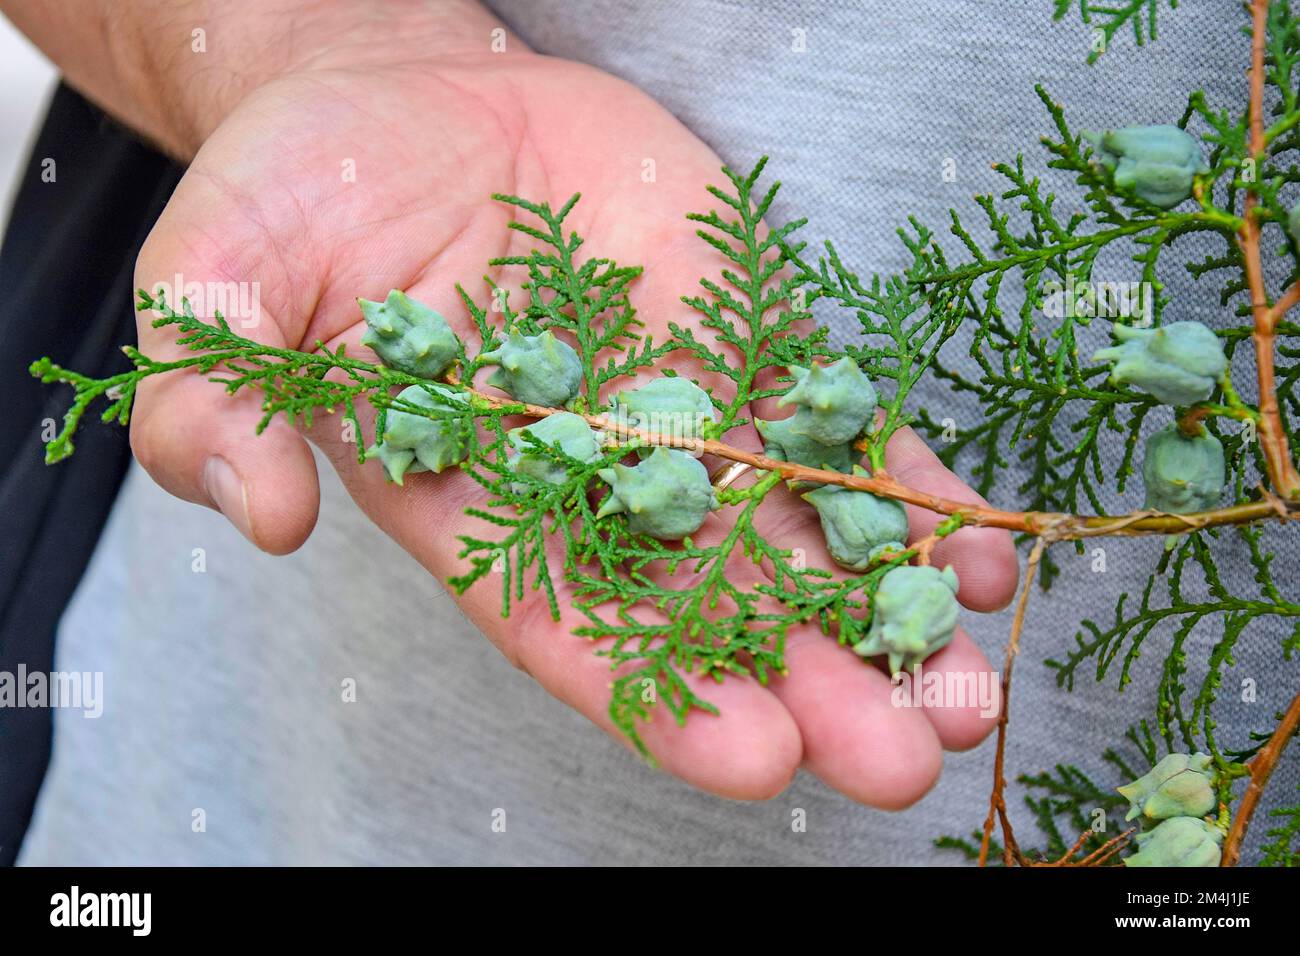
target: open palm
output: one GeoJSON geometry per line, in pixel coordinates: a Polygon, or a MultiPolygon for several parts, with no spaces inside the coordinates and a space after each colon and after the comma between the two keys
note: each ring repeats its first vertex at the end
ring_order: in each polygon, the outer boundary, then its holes
{"type": "MultiPolygon", "coordinates": [[[[683,216],[705,202],[704,185],[717,179],[721,159],[652,100],[623,82],[587,67],[533,55],[516,46],[511,52],[405,59],[291,72],[257,89],[242,101],[205,142],[140,255],[136,284],[149,289],[180,274],[188,282],[258,282],[260,322],[243,333],[278,346],[312,348],[317,340],[363,355],[357,296],[380,300],[395,287],[439,309],[471,343],[475,334],[453,285],[474,289],[488,259],[525,249],[506,227],[511,211],[489,197],[498,191],[556,203],[583,192],[569,223],[599,255],[646,267],[631,296],[655,340],[665,340],[669,321],[694,326],[695,314],[678,300],[720,265],[683,216]],[[645,160],[654,160],[653,182],[642,176],[645,160]]],[[[699,691],[720,707],[720,717],[698,714],[682,728],[659,712],[643,736],[664,767],[699,787],[731,797],[760,798],[780,792],[801,762],[842,792],[871,805],[899,808],[919,798],[938,777],[942,750],[974,746],[994,725],[974,708],[895,708],[888,677],[809,626],[787,639],[788,676],[764,686],[738,678],[699,691]]],[[[149,379],[139,395],[131,439],[139,460],[166,489],[186,499],[218,507],[259,547],[282,554],[300,545],[314,525],[319,500],[314,461],[302,434],[280,420],[255,437],[260,410],[255,396],[228,397],[195,374],[149,379]]],[[[338,421],[325,418],[310,431],[365,513],[441,580],[462,571],[455,535],[473,529],[462,507],[481,500],[482,488],[460,472],[412,476],[403,488],[387,485],[378,466],[360,467],[338,421]]],[[[463,609],[505,655],[555,695],[606,729],[610,672],[588,643],[569,636],[577,620],[552,621],[542,600],[526,600],[504,623],[494,589],[479,586],[460,599],[463,609]]],[[[1017,559],[1006,532],[968,528],[941,542],[932,559],[957,567],[964,605],[980,611],[1004,606],[1014,591],[1017,559]]],[[[774,493],[760,510],[760,530],[782,547],[803,547],[812,561],[830,567],[813,510],[791,496],[774,493]]],[[[914,434],[904,431],[891,442],[888,467],[900,481],[953,498],[980,499],[942,466],[914,434]]],[[[928,671],[984,672],[990,665],[960,630],[952,644],[925,663],[928,671]]],[[[145,316],[140,331],[142,350],[159,357],[178,352],[168,330],[151,329],[145,316]]],[[[726,509],[711,516],[698,538],[726,532],[726,509]]],[[[935,517],[911,509],[913,535],[929,532],[935,517]]],[[[737,428],[727,440],[757,449],[758,436],[737,428]]],[[[731,382],[702,380],[726,398],[731,382]]],[[[517,275],[493,276],[509,290],[517,275]]]]}

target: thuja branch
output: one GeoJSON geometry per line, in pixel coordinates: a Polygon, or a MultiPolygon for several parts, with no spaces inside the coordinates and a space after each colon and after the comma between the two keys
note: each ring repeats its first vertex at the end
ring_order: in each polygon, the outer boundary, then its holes
{"type": "MultiPolygon", "coordinates": [[[[627,444],[631,440],[649,447],[660,445],[711,455],[766,472],[776,473],[788,482],[836,485],[912,504],[936,513],[960,519],[963,525],[1001,528],[1036,535],[1049,535],[1053,541],[1104,536],[1170,535],[1226,525],[1239,525],[1272,518],[1288,520],[1300,509],[1300,500],[1288,501],[1272,498],[1202,512],[1176,515],[1145,511],[1116,516],[1082,515],[1034,511],[1012,511],[946,498],[902,484],[883,471],[864,476],[810,467],[743,450],[722,441],[660,433],[619,424],[616,445],[627,444]]],[[[506,408],[537,419],[560,413],[563,409],[524,404],[467,387],[466,391],[490,407],[506,408]]],[[[591,426],[608,430],[611,420],[605,415],[583,415],[591,426]]]]}
{"type": "MultiPolygon", "coordinates": [[[[132,348],[126,349],[136,368],[104,379],[91,379],[42,359],[32,364],[31,373],[45,382],[72,384],[76,393],[59,433],[47,446],[47,461],[58,461],[72,453],[72,439],[88,407],[101,396],[113,400],[102,416],[103,421],[129,422],[131,400],[140,381],[150,376],[193,369],[212,376],[231,393],[252,387],[263,391],[265,415],[259,431],[279,412],[309,422],[313,411],[342,409],[353,417],[357,400],[364,399],[379,407],[388,407],[392,388],[426,381],[379,364],[346,356],[344,349],[309,352],[273,347],[238,335],[220,318],[212,325],[185,312],[175,312],[162,300],[141,291],[139,309],[158,309],[162,314],[154,326],[178,326],[182,343],[200,353],[170,362],[156,361],[132,348]],[[344,373],[344,381],[333,381],[324,376],[333,369],[344,373]]],[[[1115,535],[1170,534],[1292,516],[1300,502],[1269,498],[1193,514],[1168,515],[1143,511],[1117,516],[1007,510],[946,498],[904,485],[882,470],[866,477],[811,467],[740,449],[721,440],[695,438],[619,426],[625,438],[650,446],[663,445],[708,454],[779,475],[787,481],[837,485],[886,497],[960,519],[966,525],[1004,528],[1036,535],[1050,533],[1054,540],[1115,535]]],[[[453,376],[448,381],[478,398],[483,406],[541,419],[564,410],[528,404],[461,385],[453,376]]],[[[609,427],[607,416],[586,414],[585,419],[596,428],[609,427]]]]}
{"type": "Polygon", "coordinates": [[[1296,693],[1281,721],[1265,745],[1249,763],[1249,778],[1247,788],[1241,800],[1224,844],[1222,866],[1235,866],[1239,860],[1243,841],[1252,818],[1266,785],[1287,745],[1300,728],[1300,693],[1296,693]]]}
{"type": "MultiPolygon", "coordinates": [[[[1253,341],[1257,368],[1259,396],[1259,438],[1271,485],[1281,495],[1291,497],[1300,492],[1300,476],[1291,457],[1278,403],[1274,361],[1276,323],[1280,315],[1297,297],[1289,292],[1276,308],[1270,306],[1265,285],[1261,256],[1258,195],[1254,189],[1247,189],[1238,237],[1238,241],[1254,319],[1253,341]]],[[[1252,0],[1252,49],[1249,79],[1249,147],[1256,169],[1266,161],[1267,147],[1263,117],[1269,0],[1252,0]]]]}
{"type": "Polygon", "coordinates": [[[45,384],[71,384],[75,394],[59,432],[46,446],[46,463],[59,462],[74,452],[73,438],[91,404],[102,397],[110,402],[100,420],[128,425],[138,383],[151,376],[191,370],[209,376],[232,394],[250,388],[264,392],[263,417],[256,428],[259,434],[278,413],[310,425],[314,411],[341,409],[356,424],[355,402],[363,397],[381,407],[388,405],[390,388],[422,383],[423,379],[380,365],[346,356],[344,346],[332,352],[319,342],[319,351],[309,352],[275,347],[238,335],[218,313],[212,325],[196,317],[185,302],[180,313],[171,308],[163,297],[139,290],[138,311],[155,310],[161,315],[151,323],[155,328],[176,327],[179,332],[177,343],[198,354],[170,361],[157,361],[129,345],[122,349],[135,368],[103,379],[93,379],[55,364],[47,356],[32,363],[29,372],[45,384]],[[332,370],[342,373],[340,381],[325,378],[332,370]]]}
{"type": "MultiPolygon", "coordinates": [[[[384,365],[316,345],[314,352],[272,348],[237,335],[219,315],[211,325],[142,293],[140,309],[156,308],[191,355],[163,363],[128,348],[132,371],[94,380],[41,360],[32,374],[75,389],[64,427],[48,447],[50,461],[65,456],[88,407],[105,398],[104,420],[127,423],[137,386],[150,375],[197,370],[233,392],[260,392],[264,427],[277,415],[307,426],[316,412],[342,413],[355,427],[360,459],[379,458],[392,482],[413,471],[458,467],[484,487],[488,500],[465,513],[487,523],[486,537],[461,535],[468,571],[450,583],[459,591],[500,569],[505,615],[522,596],[528,572],[558,620],[557,585],[564,580],[573,609],[591,621],[574,633],[608,642],[599,652],[624,670],[613,686],[611,718],[639,746],[635,723],[660,701],[680,723],[691,709],[713,709],[692,691],[687,673],[783,674],[786,629],[812,624],[868,659],[887,653],[891,668],[914,667],[951,637],[957,616],[955,569],[928,567],[937,540],[966,526],[997,527],[1036,537],[1007,648],[993,792],[977,856],[986,863],[999,820],[1006,863],[1090,865],[1111,859],[1126,839],[1069,842],[1054,828],[1050,854],[1021,851],[1007,813],[1005,767],[1009,691],[1032,582],[1051,580],[1050,543],[1103,536],[1168,535],[1294,518],[1300,500],[1279,406],[1293,407],[1295,370],[1273,370],[1275,338],[1292,334],[1280,319],[1300,298],[1300,284],[1269,306],[1260,266],[1259,234],[1263,221],[1283,222],[1274,191],[1244,183],[1244,214],[1212,205],[1214,183],[1247,158],[1246,128],[1201,111],[1224,142],[1207,173],[1191,134],[1168,126],[1126,131],[1142,145],[1153,137],[1187,152],[1186,194],[1166,196],[1163,174],[1132,195],[1065,123],[1063,109],[1040,92],[1058,129],[1051,166],[1075,173],[1091,210],[1063,219],[1021,158],[995,167],[1011,184],[1001,199],[979,197],[996,245],[987,255],[954,213],[951,230],[975,260],[954,266],[922,224],[900,233],[913,261],[903,274],[861,282],[831,246],[813,263],[792,234],[802,220],[768,230],[763,221],[777,190],[754,191],[763,163],[747,175],[725,170],[733,191],[710,190],[727,208],[693,217],[704,240],[732,263],[686,302],[698,315],[695,326],[670,325],[665,345],[643,338],[627,290],[640,269],[576,255],[583,241],[563,224],[577,197],[558,209],[506,195],[498,198],[542,220],[545,228],[511,224],[543,248],[490,263],[527,269],[526,308],[514,312],[503,298],[501,327],[461,289],[481,346],[475,355],[441,315],[395,289],[384,303],[362,301],[366,337],[384,365]],[[1189,334],[1200,339],[1173,349],[1174,375],[1154,352],[1135,363],[1116,345],[1111,372],[1081,363],[1075,314],[1043,335],[1034,312],[1057,277],[1089,282],[1097,255],[1120,240],[1139,244],[1143,279],[1157,288],[1157,253],[1180,235],[1207,230],[1223,235],[1231,252],[1223,261],[1246,276],[1223,299],[1249,288],[1254,326],[1217,331],[1191,322],[1166,333],[1158,294],[1148,329],[1116,326],[1116,339],[1189,334]],[[909,392],[930,370],[986,407],[985,424],[963,434],[984,451],[985,480],[1008,464],[997,448],[1002,437],[1029,443],[1031,508],[1016,511],[934,495],[899,481],[886,467],[885,446],[910,421],[909,392]],[[1097,439],[1104,427],[1126,435],[1118,488],[1121,493],[1147,413],[1160,405],[1172,412],[1180,442],[1214,447],[1204,474],[1182,475],[1149,444],[1144,479],[1151,508],[1112,516],[1085,476],[1102,481],[1097,439]],[[831,557],[855,576],[809,566],[758,534],[753,515],[782,480],[817,505],[831,557]],[[831,349],[824,329],[804,336],[796,326],[816,300],[850,311],[860,321],[864,344],[831,349]],[[1248,335],[1261,350],[1259,409],[1243,404],[1225,373],[1234,346],[1248,335]],[[762,454],[738,448],[725,437],[759,399],[778,397],[799,409],[793,417],[754,423],[765,443],[762,454]],[[925,652],[881,644],[890,603],[944,611],[917,625],[925,652]],[[976,326],[969,352],[983,374],[973,383],[939,361],[940,350],[967,323],[976,326]],[[1257,424],[1268,483],[1254,493],[1247,439],[1222,433],[1216,418],[1257,424]],[[676,349],[697,358],[705,387],[672,371],[648,384],[633,382],[676,349]],[[1065,443],[1054,425],[1072,402],[1089,404],[1082,441],[1065,443]],[[913,540],[901,502],[945,516],[931,535],[913,540]],[[1001,310],[998,291],[1014,271],[1025,293],[1018,326],[1001,310]],[[726,508],[731,527],[718,544],[692,540],[711,511],[726,508]],[[844,534],[871,523],[889,532],[847,556],[844,534]],[[740,557],[763,567],[768,583],[738,584],[728,567],[740,557]],[[656,404],[695,422],[689,434],[653,425],[656,404]],[[375,408],[374,445],[365,451],[358,405],[375,408]],[[1023,235],[1002,210],[1010,199],[1028,216],[1023,235]],[[706,388],[720,377],[737,385],[728,401],[706,388]],[[636,385],[605,402],[600,395],[615,378],[636,385]],[[702,454],[725,461],[712,478],[696,460],[702,454]],[[1196,496],[1155,495],[1163,482],[1178,491],[1191,482],[1196,496]],[[564,545],[562,567],[546,554],[552,535],[564,545]],[[1195,194],[1200,212],[1168,211],[1195,194]],[[744,488],[732,484],[750,470],[759,476],[744,488]],[[506,428],[514,414],[533,420],[521,428],[506,428]],[[479,388],[476,374],[491,364],[493,376],[479,388]],[[1234,467],[1225,481],[1225,443],[1234,467]]],[[[1262,788],[1290,730],[1251,765],[1252,784],[1262,788]]],[[[1256,104],[1250,130],[1257,162],[1269,148],[1256,104]]],[[[1252,559],[1270,600],[1280,602],[1263,554],[1252,559]]],[[[1243,619],[1214,653],[1227,657],[1243,619]]],[[[1235,824],[1244,834],[1257,793],[1235,824]]],[[[1284,116],[1277,135],[1296,127],[1284,116]]],[[[1211,588],[1223,586],[1207,564],[1211,588]]]]}

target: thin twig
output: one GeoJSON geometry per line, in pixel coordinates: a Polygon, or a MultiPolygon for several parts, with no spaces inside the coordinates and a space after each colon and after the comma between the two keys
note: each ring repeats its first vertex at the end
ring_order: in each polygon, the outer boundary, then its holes
{"type": "MultiPolygon", "coordinates": [[[[904,485],[882,471],[868,477],[814,468],[742,450],[721,441],[661,433],[612,422],[603,415],[581,415],[592,427],[616,430],[610,445],[639,441],[651,446],[662,445],[707,454],[778,474],[786,481],[837,485],[898,500],[939,514],[961,516],[964,525],[1002,528],[1040,536],[1050,531],[1056,541],[1102,536],[1169,535],[1225,525],[1247,524],[1263,519],[1280,517],[1276,500],[1263,500],[1185,515],[1168,514],[1147,510],[1117,516],[1081,515],[1036,511],[1017,512],[946,498],[904,485]]],[[[523,416],[542,418],[565,410],[523,403],[463,386],[465,391],[492,408],[516,407],[523,416]]],[[[1295,499],[1285,501],[1285,514],[1300,511],[1300,488],[1295,499]]]]}
{"type": "MultiPolygon", "coordinates": [[[[1256,214],[1258,201],[1255,191],[1247,190],[1238,238],[1254,321],[1252,338],[1256,357],[1259,398],[1259,439],[1271,485],[1282,496],[1291,497],[1300,491],[1300,476],[1291,458],[1276,393],[1274,362],[1275,330],[1277,318],[1297,300],[1290,290],[1275,306],[1270,307],[1263,272],[1260,247],[1260,225],[1256,214]]],[[[1252,48],[1249,89],[1249,146],[1257,169],[1266,159],[1267,144],[1263,120],[1268,9],[1268,0],[1252,0],[1252,48]]]]}
{"type": "Polygon", "coordinates": [[[1127,845],[1131,836],[1135,833],[1137,828],[1133,827],[1125,831],[1108,841],[1088,856],[1073,865],[1080,866],[1098,866],[1107,861],[1127,845]]]}
{"type": "Polygon", "coordinates": [[[1235,866],[1239,860],[1244,838],[1263,791],[1283,752],[1300,725],[1300,692],[1291,702],[1282,720],[1268,741],[1251,760],[1248,765],[1250,770],[1249,783],[1235,814],[1232,825],[1224,842],[1221,865],[1225,867],[1235,866]]]}
{"type": "Polygon", "coordinates": [[[1112,838],[1083,858],[1078,860],[1074,859],[1075,854],[1079,852],[1093,834],[1093,830],[1085,830],[1068,851],[1056,860],[1048,862],[1030,862],[1030,866],[1042,868],[1091,867],[1100,866],[1121,850],[1127,843],[1130,836],[1137,831],[1135,827],[1127,830],[1112,838]]]}
{"type": "Polygon", "coordinates": [[[1019,596],[1007,645],[1001,682],[1001,710],[998,722],[993,784],[989,812],[984,825],[979,856],[979,866],[986,866],[995,817],[1001,820],[1003,830],[1005,862],[1009,865],[1013,862],[1026,863],[1017,845],[1007,812],[1005,797],[1005,753],[1009,715],[1009,699],[1014,662],[1019,650],[1020,637],[1023,630],[1029,597],[1039,564],[1048,542],[1048,536],[1039,536],[1029,555],[1026,573],[1019,596]]]}
{"type": "Polygon", "coordinates": [[[1085,830],[1078,838],[1073,846],[1064,854],[1055,861],[1034,864],[1041,867],[1063,867],[1071,865],[1072,859],[1077,852],[1083,847],[1092,834],[1092,830],[1085,830]]]}
{"type": "Polygon", "coordinates": [[[1284,295],[1270,308],[1270,317],[1274,323],[1282,319],[1290,309],[1300,303],[1300,281],[1288,288],[1284,295]]]}

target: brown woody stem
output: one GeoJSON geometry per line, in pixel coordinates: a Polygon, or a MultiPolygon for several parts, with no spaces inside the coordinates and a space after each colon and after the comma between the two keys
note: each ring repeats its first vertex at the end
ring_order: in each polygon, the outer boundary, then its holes
{"type": "Polygon", "coordinates": [[[1009,699],[1014,662],[1019,652],[1019,642],[1024,626],[1029,597],[1040,561],[1048,542],[1047,536],[1041,536],[1036,540],[1029,556],[1025,577],[1019,596],[1007,645],[1001,682],[1001,708],[997,728],[997,740],[994,765],[994,779],[988,814],[984,825],[979,856],[979,866],[986,866],[995,817],[1001,821],[1004,841],[1004,862],[1009,866],[1013,863],[1026,864],[1014,837],[1007,810],[1005,796],[1005,753],[1009,715],[1009,699]]]}
{"type": "MultiPolygon", "coordinates": [[[[1259,438],[1271,486],[1279,495],[1289,498],[1300,492],[1300,476],[1291,457],[1277,399],[1274,366],[1275,327],[1278,317],[1300,300],[1300,289],[1291,289],[1273,306],[1269,305],[1263,274],[1260,247],[1260,228],[1257,213],[1258,200],[1254,190],[1247,190],[1238,238],[1254,321],[1253,341],[1256,359],[1259,396],[1259,438]]],[[[1252,56],[1250,72],[1249,145],[1256,168],[1266,160],[1267,146],[1263,120],[1268,0],[1252,0],[1252,56]]]]}
{"type": "MultiPolygon", "coordinates": [[[[714,439],[690,438],[617,425],[619,443],[635,440],[651,445],[664,445],[711,455],[765,471],[778,473],[785,481],[834,484],[887,497],[941,514],[961,517],[963,525],[995,527],[1063,540],[1114,535],[1176,534],[1225,525],[1245,524],[1268,518],[1290,519],[1293,511],[1300,511],[1300,499],[1285,501],[1269,496],[1257,501],[1182,516],[1145,510],[1120,516],[1082,515],[1035,511],[1017,512],[946,498],[906,486],[887,474],[859,476],[813,468],[748,452],[714,439]]],[[[519,407],[523,415],[539,419],[564,410],[532,405],[466,388],[467,392],[491,408],[519,407]]],[[[612,423],[601,415],[582,415],[592,427],[608,429],[612,423]]]]}
{"type": "Polygon", "coordinates": [[[1297,693],[1271,737],[1249,763],[1249,783],[1235,814],[1232,825],[1225,840],[1221,862],[1224,867],[1235,866],[1239,860],[1244,838],[1265,786],[1288,743],[1300,726],[1300,693],[1297,693]]]}

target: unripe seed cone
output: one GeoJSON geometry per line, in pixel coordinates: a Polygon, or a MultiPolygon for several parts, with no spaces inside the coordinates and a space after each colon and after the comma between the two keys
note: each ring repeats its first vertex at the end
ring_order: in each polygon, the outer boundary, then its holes
{"type": "Polygon", "coordinates": [[[849,473],[861,457],[851,442],[829,445],[817,441],[801,430],[801,417],[807,414],[806,409],[800,409],[790,418],[769,421],[756,418],[754,423],[760,435],[764,440],[764,454],[773,459],[800,464],[813,468],[849,473]]]}
{"type": "Polygon", "coordinates": [[[1099,151],[1098,161],[1106,168],[1112,171],[1115,184],[1122,189],[1131,190],[1144,200],[1162,208],[1170,208],[1188,199],[1193,193],[1195,176],[1209,171],[1198,141],[1184,130],[1173,125],[1151,125],[1108,131],[1102,134],[1084,133],[1099,151]]]}
{"type": "MultiPolygon", "coordinates": [[[[381,461],[388,479],[400,485],[406,473],[429,471],[437,473],[465,459],[470,451],[470,444],[460,421],[454,418],[433,419],[392,407],[387,414],[384,434],[366,453],[367,459],[377,458],[381,461]]],[[[456,392],[438,385],[422,386],[408,386],[396,397],[401,401],[434,411],[453,412],[466,405],[464,397],[456,392]]]]}
{"type": "Polygon", "coordinates": [[[917,665],[952,640],[958,618],[957,594],[959,583],[955,570],[950,566],[940,570],[930,566],[899,565],[887,572],[875,593],[872,618],[867,638],[853,647],[854,652],[865,657],[887,654],[891,672],[896,673],[903,669],[914,671],[917,665]]]}
{"type": "MultiPolygon", "coordinates": [[[[611,411],[617,422],[634,428],[651,431],[670,439],[689,439],[698,438],[706,421],[719,421],[719,415],[707,392],[691,381],[681,377],[662,377],[636,389],[618,393],[613,400],[611,411]]],[[[650,452],[646,449],[641,449],[642,456],[650,452]]]]}
{"type": "MultiPolygon", "coordinates": [[[[865,492],[847,489],[840,486],[824,485],[801,496],[817,509],[829,552],[836,562],[847,569],[858,571],[865,570],[873,558],[883,550],[904,550],[908,532],[907,510],[899,502],[865,492]]],[[[854,466],[853,473],[862,477],[870,474],[864,468],[854,466]]]]}
{"type": "Polygon", "coordinates": [[[1147,820],[1160,820],[1179,816],[1200,817],[1210,813],[1217,804],[1216,786],[1217,775],[1212,765],[1212,757],[1202,753],[1191,754],[1172,753],[1164,757],[1145,775],[1129,784],[1118,788],[1119,793],[1130,801],[1130,809],[1125,819],[1130,821],[1140,816],[1147,820]]]}
{"type": "Polygon", "coordinates": [[[460,352],[459,341],[442,315],[394,288],[383,303],[358,298],[367,327],[361,338],[362,344],[374,350],[386,366],[416,376],[433,379],[443,374],[460,352]]]}
{"type": "MultiPolygon", "coordinates": [[[[510,444],[519,453],[509,456],[514,473],[530,476],[552,484],[561,484],[566,480],[568,472],[565,464],[552,455],[528,442],[522,435],[528,434],[549,446],[558,444],[564,454],[583,463],[589,463],[601,456],[601,439],[581,416],[566,412],[560,412],[548,416],[527,426],[511,430],[509,434],[510,444]]],[[[518,491],[524,486],[516,482],[518,491]]]]}
{"type": "Polygon", "coordinates": [[[498,349],[479,355],[482,363],[499,366],[488,379],[488,384],[501,389],[520,402],[550,407],[566,407],[579,393],[582,375],[581,360],[574,349],[547,330],[535,336],[526,336],[516,330],[509,333],[506,342],[498,349]]]}
{"type": "Polygon", "coordinates": [[[1186,406],[1208,399],[1226,371],[1227,361],[1222,342],[1207,326],[1196,322],[1178,322],[1155,328],[1139,328],[1116,324],[1112,331],[1121,344],[1095,352],[1092,360],[1112,363],[1111,380],[1118,384],[1129,384],[1150,394],[1163,403],[1178,406],[1186,406]]]}
{"type": "Polygon", "coordinates": [[[677,540],[695,532],[702,525],[710,510],[720,507],[703,464],[684,452],[658,445],[648,457],[633,467],[617,464],[596,473],[611,486],[611,493],[598,510],[597,517],[624,512],[630,530],[664,540],[677,540]]]}
{"type": "Polygon", "coordinates": [[[1207,432],[1195,437],[1186,437],[1175,423],[1155,433],[1147,440],[1143,464],[1143,476],[1146,493],[1145,507],[1174,514],[1185,514],[1212,509],[1220,502],[1226,481],[1226,463],[1222,445],[1217,438],[1207,432]]]}
{"type": "Polygon", "coordinates": [[[1124,865],[1131,867],[1216,867],[1221,862],[1223,834],[1217,827],[1198,817],[1179,816],[1166,819],[1149,832],[1137,834],[1139,852],[1124,859],[1124,865]]]}
{"type": "Polygon", "coordinates": [[[778,400],[778,405],[796,404],[800,408],[790,426],[795,433],[824,445],[840,445],[855,440],[869,421],[877,403],[877,394],[870,380],[851,358],[845,357],[825,368],[814,364],[809,369],[791,365],[790,370],[796,380],[795,385],[778,400]]]}

